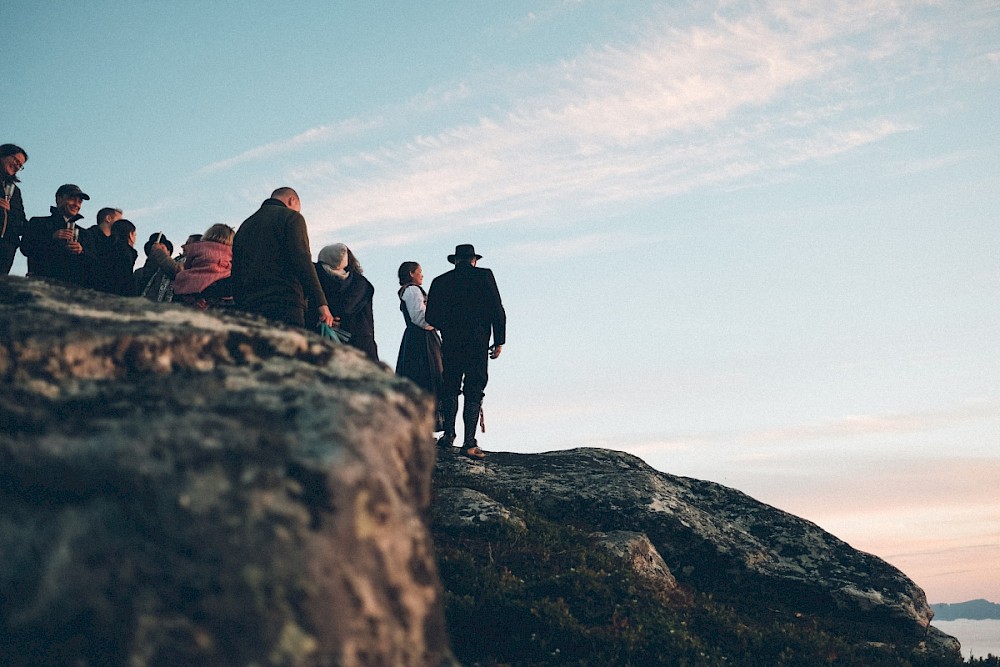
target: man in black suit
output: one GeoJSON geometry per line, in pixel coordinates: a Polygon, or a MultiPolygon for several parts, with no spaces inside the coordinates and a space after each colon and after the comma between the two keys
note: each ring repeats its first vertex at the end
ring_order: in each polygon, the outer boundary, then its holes
{"type": "Polygon", "coordinates": [[[476,443],[475,434],[488,377],[488,358],[497,359],[505,342],[506,316],[493,273],[488,269],[475,267],[480,257],[470,243],[456,246],[455,254],[447,257],[456,268],[434,279],[428,293],[425,320],[442,333],[443,379],[440,400],[444,423],[444,433],[438,441],[442,447],[454,444],[459,392],[464,395],[463,418],[465,430],[462,454],[470,458],[481,459],[486,456],[476,443]],[[492,329],[493,345],[489,344],[492,329]]]}

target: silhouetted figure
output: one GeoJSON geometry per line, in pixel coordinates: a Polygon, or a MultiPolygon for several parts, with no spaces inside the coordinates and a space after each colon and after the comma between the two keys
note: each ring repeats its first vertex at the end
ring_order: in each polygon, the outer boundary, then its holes
{"type": "Polygon", "coordinates": [[[464,395],[463,416],[465,430],[462,453],[469,458],[480,459],[486,457],[474,439],[488,377],[488,358],[498,359],[505,341],[506,317],[493,273],[488,269],[475,267],[480,257],[470,243],[456,246],[455,255],[448,255],[448,261],[455,264],[455,269],[439,276],[432,282],[427,299],[426,322],[440,330],[442,337],[443,379],[440,397],[444,431],[437,444],[450,447],[454,443],[459,392],[464,395]],[[494,344],[489,346],[491,330],[494,344]]]}
{"type": "Polygon", "coordinates": [[[113,224],[111,230],[110,244],[92,267],[92,271],[102,291],[123,296],[136,296],[133,272],[137,254],[134,248],[136,237],[136,227],[132,222],[126,219],[118,219],[113,224]]]}
{"type": "MultiPolygon", "coordinates": [[[[113,227],[122,217],[122,212],[119,208],[107,207],[99,210],[96,217],[96,224],[90,228],[82,229],[80,233],[80,241],[83,246],[85,255],[89,256],[88,266],[89,272],[88,285],[96,290],[111,293],[120,293],[120,288],[117,284],[117,280],[111,278],[111,274],[118,272],[110,266],[114,261],[113,257],[121,248],[117,247],[112,232],[113,227]]],[[[129,292],[134,295],[134,287],[130,287],[129,292]]]]}

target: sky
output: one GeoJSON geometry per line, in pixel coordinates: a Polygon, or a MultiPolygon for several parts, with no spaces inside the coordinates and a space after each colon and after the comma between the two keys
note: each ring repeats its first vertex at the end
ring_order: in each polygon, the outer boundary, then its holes
{"type": "MultiPolygon", "coordinates": [[[[472,243],[496,276],[508,317],[508,344],[491,366],[480,445],[488,451],[535,452],[601,446],[633,453],[663,472],[719,482],[806,519],[898,567],[925,589],[931,603],[1000,598],[1000,96],[1000,7],[995,0],[831,0],[643,2],[508,0],[501,2],[315,2],[89,0],[4,3],[0,11],[6,54],[3,142],[17,143],[29,153],[21,184],[27,215],[46,215],[58,185],[75,182],[93,198],[84,205],[85,227],[102,206],[120,206],[144,239],[161,230],[176,244],[218,222],[238,227],[276,187],[289,185],[300,193],[314,253],[336,241],[352,247],[374,287],[376,336],[381,359],[394,368],[404,322],[398,306],[396,272],[401,261],[419,261],[428,280],[452,268],[446,259],[458,243],[472,243]]],[[[24,275],[23,256],[11,273],[24,275]]]]}

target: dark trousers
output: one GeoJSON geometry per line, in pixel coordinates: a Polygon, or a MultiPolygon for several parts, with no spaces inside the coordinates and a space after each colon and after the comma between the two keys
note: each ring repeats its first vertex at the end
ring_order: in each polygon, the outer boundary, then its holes
{"type": "Polygon", "coordinates": [[[459,393],[463,394],[467,404],[471,402],[480,403],[484,395],[484,390],[488,381],[488,342],[449,341],[446,337],[442,344],[443,376],[441,390],[441,398],[457,397],[459,393]]]}
{"type": "Polygon", "coordinates": [[[279,302],[269,302],[267,303],[255,304],[252,306],[244,305],[243,309],[254,314],[256,314],[272,320],[283,322],[289,325],[304,328],[305,326],[305,314],[304,309],[296,304],[283,303],[279,302]]]}
{"type": "Polygon", "coordinates": [[[0,275],[9,275],[18,248],[16,236],[11,232],[13,238],[13,242],[9,242],[6,238],[0,240],[0,275]]]}

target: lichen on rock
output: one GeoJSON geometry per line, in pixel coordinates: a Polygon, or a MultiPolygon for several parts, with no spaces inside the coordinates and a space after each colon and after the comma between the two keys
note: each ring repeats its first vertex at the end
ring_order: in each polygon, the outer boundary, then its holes
{"type": "Polygon", "coordinates": [[[0,493],[0,633],[14,665],[438,665],[451,661],[432,547],[423,520],[430,498],[432,402],[415,387],[351,350],[303,332],[239,314],[214,315],[179,306],[110,296],[33,280],[0,278],[0,493]]]}

